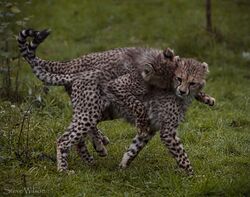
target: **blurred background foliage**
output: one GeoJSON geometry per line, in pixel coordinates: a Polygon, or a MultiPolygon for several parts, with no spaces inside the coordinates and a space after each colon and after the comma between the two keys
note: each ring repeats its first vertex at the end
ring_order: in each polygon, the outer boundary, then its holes
{"type": "MultiPolygon", "coordinates": [[[[1,21],[0,26],[0,34],[1,38],[0,45],[0,63],[1,61],[0,73],[2,78],[1,82],[0,93],[1,97],[8,99],[12,101],[19,101],[19,95],[20,97],[19,88],[19,82],[20,62],[20,58],[16,43],[16,39],[17,33],[21,28],[25,28],[26,24],[31,19],[27,16],[25,16],[25,13],[20,10],[20,2],[14,1],[0,1],[0,17],[1,21]]],[[[29,1],[22,2],[27,5],[32,3],[29,1]]]]}

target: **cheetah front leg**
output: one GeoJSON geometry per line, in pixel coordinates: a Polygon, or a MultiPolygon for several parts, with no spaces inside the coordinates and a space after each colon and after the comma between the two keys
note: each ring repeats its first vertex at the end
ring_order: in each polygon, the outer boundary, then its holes
{"type": "Polygon", "coordinates": [[[164,126],[160,131],[160,137],[162,141],[176,160],[180,168],[184,169],[189,175],[191,175],[193,174],[193,170],[189,160],[187,154],[184,149],[183,146],[180,141],[176,134],[176,128],[173,127],[174,124],[169,122],[168,123],[164,125],[164,126]]]}
{"type": "Polygon", "coordinates": [[[139,153],[152,138],[155,134],[155,132],[150,132],[152,133],[145,133],[137,134],[133,140],[131,145],[129,146],[128,150],[124,154],[121,162],[119,166],[124,169],[124,168],[128,167],[128,166],[139,153]]]}
{"type": "Polygon", "coordinates": [[[143,85],[141,81],[136,77],[134,77],[130,74],[126,74],[108,83],[107,88],[107,94],[113,102],[119,105],[120,105],[120,107],[128,109],[135,117],[135,124],[138,129],[138,133],[145,133],[149,132],[149,121],[147,115],[147,110],[143,103],[134,95],[141,95],[145,94],[146,90],[143,85]]]}
{"type": "Polygon", "coordinates": [[[214,106],[215,102],[215,98],[214,98],[210,96],[204,92],[199,92],[195,97],[196,100],[202,103],[206,104],[210,106],[214,106]]]}

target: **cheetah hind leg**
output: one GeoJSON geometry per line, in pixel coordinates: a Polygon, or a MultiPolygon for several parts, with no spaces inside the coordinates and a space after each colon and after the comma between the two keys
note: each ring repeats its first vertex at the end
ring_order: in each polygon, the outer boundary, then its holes
{"type": "Polygon", "coordinates": [[[110,142],[109,138],[103,134],[101,130],[99,128],[98,131],[101,138],[102,142],[105,146],[109,144],[110,142]]]}
{"type": "Polygon", "coordinates": [[[96,129],[89,132],[89,136],[91,137],[93,146],[95,150],[98,154],[99,156],[103,157],[107,156],[108,152],[107,154],[107,149],[105,148],[105,144],[106,146],[109,142],[109,139],[104,135],[103,134],[99,129],[96,129]]]}
{"type": "Polygon", "coordinates": [[[88,151],[87,147],[83,138],[78,142],[80,143],[76,144],[76,148],[78,153],[82,160],[83,159],[86,163],[88,165],[94,165],[95,163],[93,156],[91,155],[90,154],[88,151]]]}
{"type": "MultiPolygon", "coordinates": [[[[71,135],[76,133],[75,129],[74,131],[74,125],[73,127],[72,122],[64,134],[58,138],[57,143],[57,167],[59,172],[66,171],[68,172],[68,168],[67,157],[70,149],[72,145],[75,145],[77,147],[77,151],[78,153],[85,162],[90,165],[94,164],[94,161],[93,156],[90,155],[88,151],[87,147],[85,143],[87,133],[80,133],[81,137],[79,137],[79,140],[73,137],[71,137],[71,135]]],[[[75,135],[78,136],[80,135],[75,135]]]]}
{"type": "MultiPolygon", "coordinates": [[[[77,151],[79,155],[88,165],[92,165],[95,164],[93,157],[89,154],[87,147],[84,141],[85,140],[81,140],[76,146],[77,151]]],[[[102,142],[105,146],[109,144],[109,140],[107,136],[106,136],[99,130],[98,129],[98,133],[102,142]]],[[[97,149],[97,145],[95,144],[99,144],[99,142],[95,142],[96,138],[92,139],[92,143],[94,148],[98,153],[101,156],[106,156],[107,154],[105,150],[101,151],[98,151],[97,149]]]]}

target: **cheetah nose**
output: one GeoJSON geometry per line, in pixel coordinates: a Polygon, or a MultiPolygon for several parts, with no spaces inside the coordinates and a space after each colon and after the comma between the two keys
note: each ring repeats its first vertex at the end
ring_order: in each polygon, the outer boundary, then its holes
{"type": "Polygon", "coordinates": [[[186,94],[186,92],[181,90],[179,90],[180,94],[182,95],[186,94]]]}

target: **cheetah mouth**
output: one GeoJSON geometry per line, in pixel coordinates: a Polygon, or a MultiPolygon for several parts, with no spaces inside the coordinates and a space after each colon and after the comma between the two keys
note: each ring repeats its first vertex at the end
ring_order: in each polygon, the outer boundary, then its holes
{"type": "Polygon", "coordinates": [[[185,99],[189,97],[191,95],[187,94],[184,94],[186,95],[181,94],[178,92],[176,92],[176,96],[182,99],[185,99]]]}
{"type": "Polygon", "coordinates": [[[184,96],[180,94],[176,93],[176,96],[182,99],[184,99],[184,96]]]}

